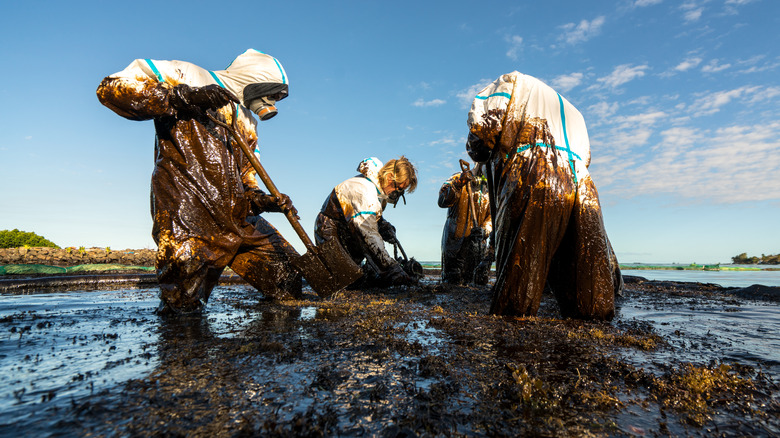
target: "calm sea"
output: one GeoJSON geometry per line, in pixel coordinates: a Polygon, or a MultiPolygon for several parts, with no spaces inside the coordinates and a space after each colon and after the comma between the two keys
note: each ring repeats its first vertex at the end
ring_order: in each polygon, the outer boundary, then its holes
{"type": "Polygon", "coordinates": [[[712,283],[727,287],[745,287],[757,284],[768,286],[776,286],[780,287],[780,271],[768,271],[764,270],[756,271],[714,271],[692,270],[640,270],[622,269],[623,275],[627,275],[643,277],[649,280],[662,280],[691,282],[712,283]]]}
{"type": "MultiPolygon", "coordinates": [[[[651,280],[713,283],[725,287],[747,287],[756,284],[780,287],[780,270],[776,271],[761,270],[755,271],[714,271],[661,269],[657,270],[643,269],[623,269],[621,273],[625,275],[638,276],[651,280]]],[[[426,266],[439,268],[440,264],[436,262],[421,262],[426,266]]],[[[743,265],[726,265],[732,267],[748,267],[743,265]]],[[[667,265],[655,264],[655,266],[676,266],[674,265],[667,265]]],[[[754,268],[756,266],[748,266],[754,268]]]]}

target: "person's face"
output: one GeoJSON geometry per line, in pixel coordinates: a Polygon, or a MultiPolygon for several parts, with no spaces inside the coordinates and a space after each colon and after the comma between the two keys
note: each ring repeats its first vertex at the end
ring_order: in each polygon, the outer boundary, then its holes
{"type": "Polygon", "coordinates": [[[403,193],[408,186],[408,183],[402,183],[400,184],[395,181],[395,175],[389,175],[385,180],[385,181],[382,185],[382,190],[385,195],[389,195],[393,192],[397,190],[403,193]]]}

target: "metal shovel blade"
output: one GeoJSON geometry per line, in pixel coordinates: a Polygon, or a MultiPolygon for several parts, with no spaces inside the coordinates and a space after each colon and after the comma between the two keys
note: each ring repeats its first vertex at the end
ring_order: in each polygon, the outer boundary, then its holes
{"type": "Polygon", "coordinates": [[[339,243],[334,238],[315,247],[311,247],[305,254],[292,261],[293,266],[298,269],[315,292],[323,298],[327,298],[353,283],[362,276],[362,271],[355,263],[339,243]]]}

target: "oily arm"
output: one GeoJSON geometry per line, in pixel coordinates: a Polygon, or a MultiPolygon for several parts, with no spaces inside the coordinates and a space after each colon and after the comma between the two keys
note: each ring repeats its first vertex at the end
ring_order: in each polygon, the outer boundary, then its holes
{"type": "Polygon", "coordinates": [[[121,77],[109,77],[103,79],[96,92],[99,100],[102,104],[121,116],[131,120],[147,120],[159,117],[177,115],[169,101],[169,93],[172,88],[169,84],[148,79],[139,80],[121,77]]]}

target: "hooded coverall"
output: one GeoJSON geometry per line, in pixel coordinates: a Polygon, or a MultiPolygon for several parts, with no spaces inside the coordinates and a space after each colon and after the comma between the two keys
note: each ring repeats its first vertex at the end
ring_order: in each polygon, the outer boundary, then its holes
{"type": "Polygon", "coordinates": [[[467,284],[471,282],[480,285],[487,284],[492,260],[492,247],[487,243],[492,229],[489,199],[486,182],[479,178],[473,177],[464,181],[463,173],[459,172],[451,176],[440,188],[438,202],[439,207],[448,209],[441,242],[441,280],[453,284],[467,284]],[[470,184],[472,202],[469,202],[469,194],[466,184],[470,184]]]}
{"type": "Polygon", "coordinates": [[[585,123],[581,113],[559,94],[538,79],[516,72],[503,75],[477,94],[468,116],[469,138],[467,150],[474,161],[486,162],[495,229],[496,259],[496,279],[490,313],[509,315],[536,315],[546,282],[551,286],[564,317],[610,320],[615,312],[614,297],[622,287],[622,278],[604,227],[598,195],[588,170],[590,159],[590,145],[585,123]]]}
{"type": "Polygon", "coordinates": [[[298,295],[301,289],[301,277],[288,263],[298,252],[261,216],[252,216],[247,195],[251,190],[259,190],[255,171],[227,130],[213,123],[206,115],[206,111],[230,123],[237,116],[237,131],[253,149],[257,147],[256,121],[243,100],[246,87],[254,84],[287,83],[286,74],[276,59],[251,48],[236,58],[225,71],[209,71],[187,62],[137,59],[122,71],[106,77],[97,90],[99,101],[119,115],[132,120],[153,120],[156,133],[154,157],[155,163],[151,181],[151,210],[153,221],[152,235],[158,246],[156,271],[160,287],[161,311],[187,312],[200,310],[206,303],[223,270],[227,266],[267,296],[277,298],[287,294],[298,295]],[[238,97],[242,105],[227,104],[215,111],[194,107],[178,108],[173,105],[173,88],[179,84],[197,87],[218,84],[238,97]]]}
{"type": "Polygon", "coordinates": [[[383,164],[377,157],[370,157],[360,162],[357,170],[360,174],[341,183],[334,188],[324,203],[315,221],[315,240],[318,245],[328,240],[336,238],[358,266],[366,258],[367,262],[363,269],[366,274],[361,281],[365,283],[373,275],[379,274],[382,279],[392,282],[394,278],[405,277],[403,269],[397,261],[389,255],[379,230],[379,224],[383,221],[382,214],[387,202],[380,185],[378,173],[383,164]],[[380,272],[373,272],[372,264],[380,272]]]}

